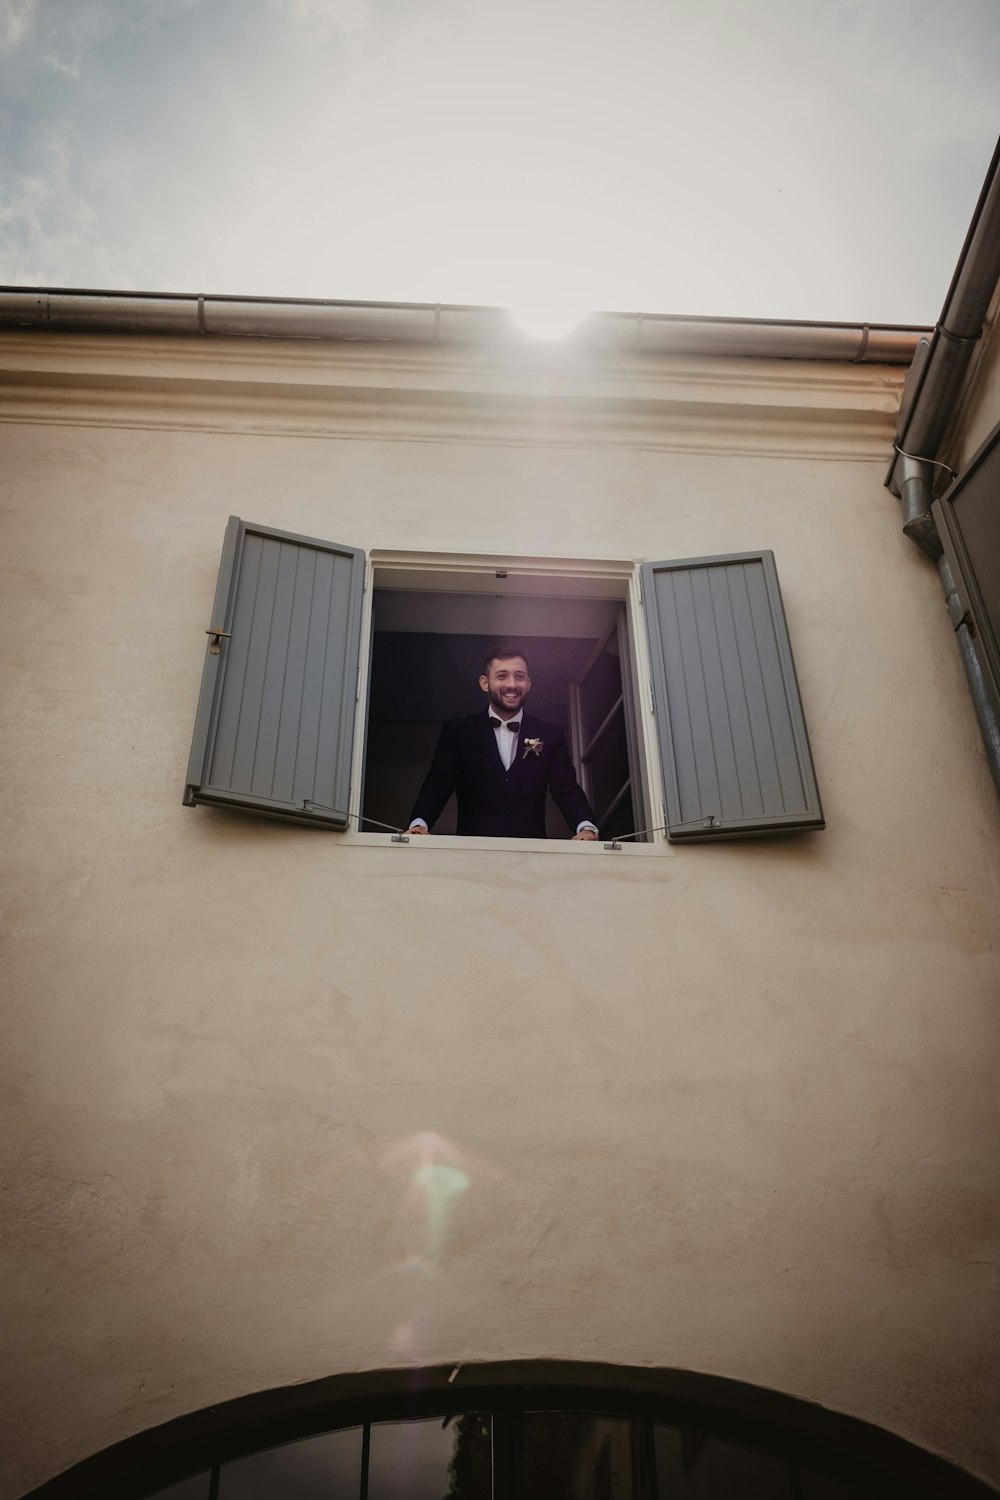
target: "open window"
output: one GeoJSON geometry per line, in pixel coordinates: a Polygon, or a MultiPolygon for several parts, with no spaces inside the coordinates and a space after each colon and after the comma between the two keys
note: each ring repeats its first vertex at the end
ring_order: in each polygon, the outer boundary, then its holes
{"type": "MultiPolygon", "coordinates": [[[[643,782],[634,727],[634,667],[629,647],[628,596],[631,569],[613,564],[602,577],[594,564],[578,568],[522,559],[501,565],[482,559],[423,559],[378,555],[373,559],[370,673],[365,728],[360,829],[370,832],[406,826],[418,791],[429,766],[443,721],[481,712],[487,704],[478,682],[485,653],[498,642],[520,647],[527,659],[532,680],[528,710],[564,730],[577,772],[605,837],[643,829],[643,782]]],[[[547,812],[547,836],[565,839],[570,831],[550,800],[547,812]]],[[[455,832],[455,805],[452,797],[434,827],[436,835],[455,832]]]]}
{"type": "MultiPolygon", "coordinates": [[[[606,846],[657,824],[672,841],[708,841],[823,828],[824,824],[773,555],[766,551],[652,563],[609,562],[374,554],[367,588],[365,555],[358,549],[230,519],[224,544],[184,798],[340,830],[374,829],[380,838],[405,825],[443,722],[483,708],[478,679],[487,648],[501,641],[524,650],[532,673],[531,711],[565,728],[579,777],[593,805],[606,846]]],[[[548,833],[565,839],[567,831],[552,808],[548,833]]],[[[447,808],[434,831],[453,828],[447,808]]]]}

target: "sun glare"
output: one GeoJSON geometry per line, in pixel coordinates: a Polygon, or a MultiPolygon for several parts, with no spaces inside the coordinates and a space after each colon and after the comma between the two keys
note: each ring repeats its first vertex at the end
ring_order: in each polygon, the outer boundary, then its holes
{"type": "Polygon", "coordinates": [[[550,302],[535,304],[528,304],[511,308],[512,316],[517,326],[531,337],[544,340],[557,340],[566,336],[577,328],[587,316],[587,311],[579,308],[550,302]]]}

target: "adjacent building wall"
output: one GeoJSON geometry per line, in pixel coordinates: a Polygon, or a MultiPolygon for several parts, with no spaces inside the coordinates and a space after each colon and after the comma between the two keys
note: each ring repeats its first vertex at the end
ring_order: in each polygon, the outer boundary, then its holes
{"type": "Polygon", "coordinates": [[[985,328],[975,351],[961,400],[957,404],[955,422],[947,435],[942,456],[955,471],[962,471],[1000,421],[1000,340],[996,332],[1000,306],[1000,287],[988,312],[985,328]]]}
{"type": "Polygon", "coordinates": [[[254,1390],[390,1364],[548,1357],[694,1368],[770,1387],[866,1418],[1000,1482],[995,1281],[997,1238],[997,807],[934,570],[900,533],[897,503],[882,486],[899,383],[898,370],[759,361],[509,359],[368,347],[17,336],[5,340],[3,610],[9,1126],[17,1182],[2,1221],[10,1253],[4,1497],[13,1497],[88,1453],[172,1416],[254,1390]],[[581,846],[557,853],[355,844],[307,830],[180,804],[223,526],[230,515],[369,548],[653,559],[772,547],[777,560],[828,826],[818,835],[620,856],[581,846]]]}

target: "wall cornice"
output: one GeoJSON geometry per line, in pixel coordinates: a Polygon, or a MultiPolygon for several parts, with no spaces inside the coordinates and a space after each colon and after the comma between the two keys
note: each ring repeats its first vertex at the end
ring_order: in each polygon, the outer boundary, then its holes
{"type": "Polygon", "coordinates": [[[587,447],[607,446],[885,462],[904,376],[900,367],[829,362],[693,356],[607,355],[540,346],[536,349],[496,350],[257,341],[17,333],[0,335],[0,421],[221,432],[300,437],[587,447]]]}

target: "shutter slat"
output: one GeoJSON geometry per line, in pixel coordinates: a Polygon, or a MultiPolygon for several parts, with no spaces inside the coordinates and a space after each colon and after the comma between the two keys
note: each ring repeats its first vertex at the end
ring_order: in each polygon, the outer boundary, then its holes
{"type": "Polygon", "coordinates": [[[279,800],[294,801],[304,699],[303,690],[306,668],[317,555],[313,549],[299,549],[296,559],[295,583],[288,640],[286,680],[284,685],[287,704],[283,701],[276,746],[272,795],[279,800]]]}
{"type": "MultiPolygon", "coordinates": [[[[329,620],[325,655],[322,702],[320,718],[318,759],[321,766],[331,768],[341,762],[345,748],[354,726],[345,724],[340,708],[349,674],[356,680],[357,669],[356,650],[353,662],[348,662],[344,648],[348,633],[348,587],[350,564],[347,558],[334,557],[329,620]]],[[[336,794],[333,785],[325,786],[319,775],[316,781],[330,806],[336,804],[336,794]]]]}
{"type": "MultiPolygon", "coordinates": [[[[702,804],[698,779],[699,754],[695,742],[695,728],[685,672],[681,617],[676,588],[666,586],[661,592],[659,603],[663,625],[660,639],[665,671],[663,692],[666,703],[666,715],[676,727],[673,736],[673,753],[669,774],[674,799],[684,810],[682,817],[695,817],[702,804]]],[[[689,633],[690,627],[686,614],[685,624],[689,633]]],[[[698,695],[697,709],[704,695],[698,695]]]]}
{"type": "Polygon", "coordinates": [[[354,549],[232,520],[227,537],[217,598],[229,600],[229,619],[212,621],[233,632],[219,657],[208,654],[184,802],[213,802],[346,828],[358,666],[364,553],[354,549]]]}
{"type": "Polygon", "coordinates": [[[309,796],[318,802],[325,800],[305,788],[316,788],[320,738],[320,725],[325,665],[326,643],[330,626],[333,579],[332,559],[325,555],[317,555],[316,574],[312,603],[309,644],[304,673],[300,742],[295,787],[295,801],[309,796]]]}
{"type": "Polygon", "coordinates": [[[824,826],[772,554],[763,552],[644,565],[643,580],[670,837],[676,839],[735,837],[824,826]]]}
{"type": "Polygon", "coordinates": [[[730,570],[705,570],[714,616],[715,630],[719,648],[729,728],[733,749],[738,809],[732,816],[759,816],[763,811],[760,777],[749,713],[747,686],[744,680],[730,584],[730,570]]]}
{"type": "Polygon", "coordinates": [[[725,576],[730,604],[733,634],[736,650],[736,667],[742,687],[746,716],[746,730],[752,746],[759,801],[757,810],[761,815],[765,806],[783,805],[781,785],[771,732],[771,725],[754,621],[746,567],[726,569],[725,576]]]}
{"type": "Polygon", "coordinates": [[[288,665],[288,650],[297,563],[300,549],[278,543],[277,569],[261,698],[261,705],[251,790],[256,794],[272,797],[276,771],[277,749],[288,665]]]}
{"type": "MultiPolygon", "coordinates": [[[[767,745],[778,781],[782,808],[789,813],[806,811],[806,796],[802,781],[801,764],[793,723],[792,705],[789,700],[789,685],[779,646],[773,602],[768,593],[766,576],[762,568],[744,567],[744,576],[751,607],[755,656],[762,677],[768,734],[767,745]]],[[[799,718],[804,723],[794,678],[791,683],[799,718]]],[[[784,632],[783,613],[780,620],[784,632]]]]}
{"type": "Polygon", "coordinates": [[[233,789],[252,792],[260,725],[267,658],[275,599],[279,547],[269,539],[264,539],[253,605],[246,669],[242,686],[231,780],[233,789]]]}
{"type": "Polygon", "coordinates": [[[736,818],[742,815],[741,790],[717,627],[715,607],[707,571],[702,569],[688,571],[686,578],[690,585],[694,606],[701,667],[717,791],[710,804],[711,810],[723,817],[736,818]]]}
{"type": "Polygon", "coordinates": [[[232,638],[223,644],[224,661],[219,664],[224,670],[226,691],[222,698],[209,780],[218,785],[234,785],[234,768],[244,686],[247,676],[258,581],[263,551],[262,538],[253,535],[243,539],[242,554],[236,558],[236,599],[230,627],[232,638]]]}

